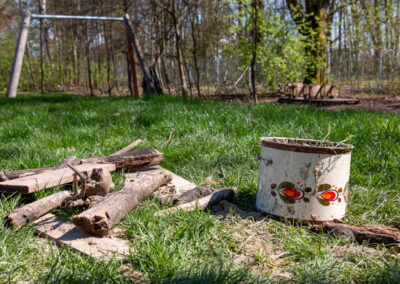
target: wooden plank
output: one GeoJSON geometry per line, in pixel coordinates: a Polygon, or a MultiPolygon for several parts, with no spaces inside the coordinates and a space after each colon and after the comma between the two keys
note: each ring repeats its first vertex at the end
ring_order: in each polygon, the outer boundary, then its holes
{"type": "MultiPolygon", "coordinates": [[[[74,173],[69,167],[60,169],[28,176],[12,180],[0,182],[0,191],[12,192],[16,192],[26,194],[41,190],[46,188],[50,188],[56,186],[72,182],[73,180],[74,173]]],[[[114,164],[82,164],[75,167],[81,172],[86,173],[89,175],[93,169],[100,168],[110,171],[115,171],[116,167],[114,164]]]]}
{"type": "Polygon", "coordinates": [[[83,254],[106,262],[113,258],[117,259],[121,259],[129,254],[129,243],[125,235],[117,230],[114,230],[109,236],[103,237],[97,237],[89,235],[81,231],[71,223],[64,221],[49,213],[34,222],[34,226],[40,236],[48,238],[54,241],[59,245],[69,247],[83,254]]]}
{"type": "Polygon", "coordinates": [[[314,99],[294,98],[293,99],[287,98],[282,97],[278,99],[278,103],[294,103],[305,104],[324,105],[328,105],[326,106],[333,105],[338,105],[342,104],[351,105],[358,104],[360,100],[356,99],[314,99]]]}
{"type": "MultiPolygon", "coordinates": [[[[48,238],[54,241],[59,245],[68,247],[83,254],[106,262],[113,258],[121,259],[129,255],[130,250],[129,243],[125,234],[118,226],[112,230],[110,235],[103,237],[92,236],[82,232],[70,222],[64,221],[49,213],[34,222],[34,226],[40,236],[48,238]]],[[[157,166],[144,170],[158,172],[164,171],[171,174],[172,178],[171,182],[160,188],[159,193],[166,189],[169,193],[171,188],[174,188],[174,195],[179,195],[196,187],[195,184],[159,166],[157,166]]],[[[137,172],[126,174],[127,178],[133,178],[137,176],[137,172]]]]}

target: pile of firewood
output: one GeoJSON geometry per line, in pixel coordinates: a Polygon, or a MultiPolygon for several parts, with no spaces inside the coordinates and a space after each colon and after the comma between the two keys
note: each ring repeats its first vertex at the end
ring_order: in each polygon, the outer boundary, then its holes
{"type": "MultiPolygon", "coordinates": [[[[57,166],[49,168],[32,169],[0,172],[0,191],[27,194],[64,184],[72,183],[74,191],[64,190],[35,201],[13,211],[6,218],[6,223],[18,229],[34,221],[58,207],[69,208],[80,208],[86,210],[72,218],[72,223],[85,233],[103,236],[109,233],[112,227],[137,206],[156,189],[171,181],[171,174],[166,171],[148,171],[144,169],[163,164],[165,155],[152,148],[147,148],[133,151],[131,150],[143,141],[139,139],[121,150],[108,156],[102,157],[92,157],[81,159],[74,157],[68,157],[57,166]],[[140,170],[144,172],[135,179],[125,179],[122,190],[110,193],[114,186],[110,172],[117,170],[140,170]]],[[[215,191],[198,187],[184,193],[173,201],[177,206],[157,213],[161,215],[179,210],[191,211],[196,208],[203,209],[217,203],[221,200],[234,200],[235,196],[234,190],[225,188],[215,191]]]]}

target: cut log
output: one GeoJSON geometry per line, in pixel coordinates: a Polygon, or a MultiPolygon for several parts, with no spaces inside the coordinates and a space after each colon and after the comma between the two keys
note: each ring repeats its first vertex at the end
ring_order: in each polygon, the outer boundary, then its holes
{"type": "Polygon", "coordinates": [[[10,180],[19,178],[31,175],[36,174],[47,172],[58,169],[66,168],[67,167],[66,162],[67,161],[74,166],[80,164],[81,160],[76,157],[72,156],[71,157],[67,157],[66,159],[56,166],[54,167],[44,168],[30,169],[18,170],[3,172],[6,177],[10,180]]]}
{"type": "Polygon", "coordinates": [[[235,199],[235,191],[230,188],[222,188],[207,196],[191,202],[160,211],[154,214],[154,216],[161,216],[177,212],[178,211],[193,211],[197,209],[201,210],[205,209],[218,203],[223,200],[227,200],[231,202],[235,199]]]}
{"type": "MultiPolygon", "coordinates": [[[[25,194],[30,193],[44,189],[72,182],[74,178],[74,172],[69,168],[63,168],[61,169],[53,170],[49,172],[45,172],[20,178],[17,179],[0,182],[0,191],[12,192],[25,193],[25,194]]],[[[115,171],[115,164],[82,164],[75,167],[80,171],[89,176],[93,170],[101,168],[108,171],[115,171]]]]}
{"type": "Polygon", "coordinates": [[[124,153],[119,155],[115,155],[103,157],[93,157],[82,159],[82,163],[110,163],[115,164],[117,170],[121,169],[125,169],[134,170],[148,167],[162,164],[164,162],[164,158],[163,154],[152,148],[146,148],[124,153]]]}
{"type": "Polygon", "coordinates": [[[45,215],[54,209],[62,205],[64,201],[72,196],[70,191],[61,191],[38,200],[28,204],[20,208],[15,210],[10,214],[6,218],[6,224],[13,226],[19,229],[29,223],[34,221],[40,217],[45,215]]]}
{"type": "Polygon", "coordinates": [[[141,143],[144,142],[140,139],[138,139],[122,149],[108,156],[117,156],[131,151],[132,150],[141,143]]]}
{"type": "Polygon", "coordinates": [[[367,226],[363,226],[361,227],[338,223],[332,223],[331,222],[318,225],[311,226],[311,230],[315,232],[322,232],[326,233],[335,237],[341,237],[347,239],[353,239],[360,243],[377,243],[389,245],[392,244],[400,243],[400,230],[393,228],[389,227],[367,226]]]}
{"type": "Polygon", "coordinates": [[[143,171],[150,172],[154,174],[166,172],[172,176],[172,181],[169,183],[160,187],[155,193],[154,191],[154,196],[160,200],[161,204],[172,202],[174,198],[179,196],[188,191],[197,187],[197,185],[177,175],[176,174],[165,169],[160,166],[155,166],[148,168],[139,170],[131,173],[127,173],[124,175],[126,179],[137,179],[141,175],[143,171]]]}
{"type": "Polygon", "coordinates": [[[164,172],[155,174],[150,171],[143,171],[135,180],[126,180],[121,191],[109,194],[105,200],[86,211],[72,218],[72,222],[81,230],[86,233],[96,235],[107,235],[110,231],[113,225],[118,222],[132,210],[138,206],[149,195],[157,188],[171,181],[171,175],[164,172]]]}

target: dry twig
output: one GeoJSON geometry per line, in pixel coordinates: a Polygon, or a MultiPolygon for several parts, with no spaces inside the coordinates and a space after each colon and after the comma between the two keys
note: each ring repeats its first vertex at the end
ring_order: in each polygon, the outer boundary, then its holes
{"type": "Polygon", "coordinates": [[[168,145],[166,144],[170,143],[171,139],[172,139],[172,135],[174,131],[174,128],[171,128],[171,131],[170,131],[168,140],[165,142],[164,142],[163,146],[168,145]]]}

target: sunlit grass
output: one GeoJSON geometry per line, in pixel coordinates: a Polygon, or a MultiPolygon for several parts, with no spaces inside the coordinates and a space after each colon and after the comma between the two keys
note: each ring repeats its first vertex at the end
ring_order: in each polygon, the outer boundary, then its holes
{"type": "MultiPolygon", "coordinates": [[[[382,224],[400,228],[400,116],[396,114],[383,114],[351,111],[331,112],[308,106],[248,105],[234,105],[188,100],[176,97],[158,97],[139,100],[128,98],[97,98],[65,96],[20,96],[15,100],[0,99],[0,169],[7,170],[53,166],[67,156],[81,157],[106,155],[116,151],[138,138],[147,140],[141,147],[152,146],[164,153],[166,161],[164,167],[196,183],[200,183],[211,175],[222,181],[221,186],[238,186],[239,203],[243,208],[254,209],[254,204],[259,166],[253,157],[259,154],[261,146],[259,138],[263,136],[281,136],[319,139],[326,138],[332,141],[341,141],[352,135],[356,135],[351,141],[355,147],[352,158],[350,199],[346,221],[353,224],[382,224]],[[171,143],[165,144],[173,127],[171,143]],[[220,168],[225,169],[226,177],[222,175],[220,168]]],[[[123,224],[130,238],[133,251],[127,261],[137,270],[145,274],[155,282],[192,282],[196,279],[203,279],[202,284],[219,278],[222,282],[244,282],[261,281],[259,274],[271,281],[281,281],[282,277],[274,278],[269,271],[250,271],[248,267],[242,267],[243,274],[231,265],[233,253],[230,235],[221,233],[225,223],[208,214],[197,212],[156,219],[151,216],[159,207],[157,200],[152,199],[124,219],[123,224]]],[[[269,225],[275,235],[273,240],[276,246],[289,251],[289,265],[282,270],[290,273],[296,282],[327,281],[338,274],[336,283],[354,280],[363,282],[393,279],[399,276],[398,263],[390,258],[382,258],[378,248],[376,256],[361,255],[353,262],[342,263],[334,259],[330,247],[335,245],[344,246],[349,243],[271,221],[269,225]]],[[[16,233],[1,223],[0,242],[0,278],[9,277],[11,282],[35,280],[42,282],[116,281],[121,282],[126,280],[118,270],[120,263],[102,264],[77,255],[67,250],[44,252],[43,246],[36,244],[33,230],[27,227],[16,233]]],[[[2,220],[17,205],[18,197],[12,196],[1,200],[0,216],[2,220]]],[[[122,174],[113,173],[114,182],[119,190],[123,180],[122,174]]],[[[52,191],[37,193],[35,197],[42,197],[52,191]]]]}

